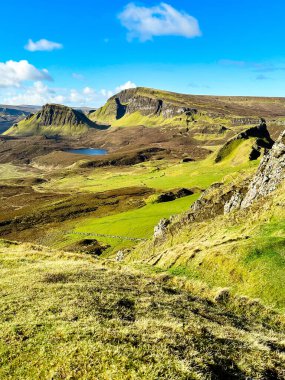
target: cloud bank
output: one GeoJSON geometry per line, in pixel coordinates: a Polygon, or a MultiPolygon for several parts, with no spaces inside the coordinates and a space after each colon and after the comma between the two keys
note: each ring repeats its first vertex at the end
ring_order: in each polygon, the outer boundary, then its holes
{"type": "Polygon", "coordinates": [[[170,36],[168,35],[180,36],[190,38],[201,36],[198,20],[185,12],[177,10],[167,3],[161,3],[157,6],[150,7],[138,6],[133,3],[129,3],[118,17],[121,23],[128,31],[127,39],[131,40],[137,38],[141,41],[151,40],[154,36],[170,36]]]}
{"type": "Polygon", "coordinates": [[[0,97],[1,102],[5,104],[20,105],[24,104],[35,105],[42,105],[48,103],[56,103],[74,106],[84,106],[97,107],[103,105],[105,101],[116,93],[124,89],[133,88],[137,86],[132,82],[128,81],[112,90],[105,89],[95,90],[94,88],[87,86],[82,89],[50,88],[41,81],[35,81],[32,86],[15,91],[5,92],[5,97],[0,97]]]}
{"type": "Polygon", "coordinates": [[[6,62],[0,62],[0,87],[19,87],[25,81],[51,80],[53,80],[46,69],[40,70],[31,64],[26,60],[16,61],[10,60],[6,62]]]}

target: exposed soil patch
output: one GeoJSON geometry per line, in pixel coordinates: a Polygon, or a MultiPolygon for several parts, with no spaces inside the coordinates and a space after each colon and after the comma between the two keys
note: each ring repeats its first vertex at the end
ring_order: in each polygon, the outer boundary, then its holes
{"type": "Polygon", "coordinates": [[[40,193],[28,186],[18,186],[4,185],[0,187],[1,192],[0,213],[0,236],[8,236],[17,240],[25,239],[27,235],[25,231],[29,230],[31,235],[41,227],[50,224],[60,223],[83,216],[85,217],[91,215],[95,217],[105,216],[144,206],[144,199],[155,191],[148,188],[142,187],[122,188],[94,194],[79,193],[72,195],[67,195],[52,193],[40,193]]]}

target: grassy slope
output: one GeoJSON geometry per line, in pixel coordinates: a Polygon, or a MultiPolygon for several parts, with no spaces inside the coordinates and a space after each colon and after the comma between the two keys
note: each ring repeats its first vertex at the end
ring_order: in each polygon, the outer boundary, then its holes
{"type": "Polygon", "coordinates": [[[151,264],[155,263],[160,267],[168,270],[173,274],[185,276],[205,283],[209,286],[230,286],[233,292],[253,297],[261,298],[266,304],[279,309],[285,310],[285,290],[283,285],[285,268],[285,236],[284,185],[271,197],[259,201],[249,210],[243,210],[200,223],[193,223],[187,226],[161,245],[154,247],[152,243],[137,248],[135,253],[129,258],[151,264]]]}
{"type": "Polygon", "coordinates": [[[202,297],[197,295],[194,287],[189,283],[181,286],[164,276],[147,275],[118,265],[99,262],[85,255],[66,254],[35,247],[0,243],[0,309],[1,313],[0,330],[0,376],[1,380],[24,379],[62,379],[139,380],[170,379],[175,380],[228,378],[239,379],[248,377],[257,379],[284,378],[284,318],[249,300],[234,298],[224,303],[213,303],[211,292],[202,297]]]}
{"type": "Polygon", "coordinates": [[[79,174],[71,172],[65,176],[61,176],[40,187],[46,190],[52,189],[62,191],[86,191],[97,192],[133,186],[145,186],[159,190],[167,190],[182,187],[199,187],[204,190],[214,182],[219,181],[227,175],[234,174],[246,170],[255,170],[259,161],[248,162],[248,153],[251,141],[247,140],[230,152],[220,164],[214,164],[215,154],[202,161],[183,163],[156,161],[152,161],[130,167],[98,168],[85,174],[79,174]]]}

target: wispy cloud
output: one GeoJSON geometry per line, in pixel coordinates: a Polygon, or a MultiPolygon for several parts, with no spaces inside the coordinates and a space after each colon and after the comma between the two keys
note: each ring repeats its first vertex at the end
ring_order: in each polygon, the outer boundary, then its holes
{"type": "Polygon", "coordinates": [[[285,65],[266,64],[265,64],[255,64],[255,70],[256,72],[265,73],[276,72],[281,71],[285,71],[285,65]]]}
{"type": "Polygon", "coordinates": [[[170,5],[166,3],[160,3],[159,5],[151,7],[138,6],[133,3],[129,3],[118,17],[121,23],[128,31],[128,39],[131,40],[137,38],[141,41],[151,40],[155,36],[168,36],[166,35],[182,36],[188,38],[192,38],[201,36],[198,20],[184,11],[178,11],[170,5]]]}
{"type": "Polygon", "coordinates": [[[25,81],[51,80],[53,80],[46,69],[42,70],[38,69],[26,60],[16,61],[11,60],[6,62],[0,62],[0,87],[19,87],[25,81]]]}
{"type": "MultiPolygon", "coordinates": [[[[229,66],[233,66],[248,69],[254,72],[259,73],[268,73],[272,72],[285,71],[285,64],[279,64],[267,62],[260,62],[262,63],[255,62],[251,62],[240,60],[223,59],[218,61],[219,64],[229,66]]],[[[255,78],[261,80],[265,79],[265,75],[263,78],[260,74],[260,76],[259,76],[255,78]]]]}
{"type": "Polygon", "coordinates": [[[32,52],[41,51],[51,51],[61,49],[63,48],[63,45],[60,43],[50,41],[45,39],[41,39],[35,42],[31,39],[29,39],[27,44],[25,45],[25,49],[32,52]]]}
{"type": "Polygon", "coordinates": [[[271,78],[265,75],[261,74],[257,76],[256,75],[256,80],[262,81],[265,80],[270,80],[271,78]]]}

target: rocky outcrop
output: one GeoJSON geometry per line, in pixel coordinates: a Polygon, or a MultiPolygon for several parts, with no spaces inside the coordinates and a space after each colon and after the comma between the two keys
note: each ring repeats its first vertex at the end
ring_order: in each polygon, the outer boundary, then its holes
{"type": "Polygon", "coordinates": [[[278,139],[271,149],[263,158],[261,162],[257,172],[250,184],[247,192],[241,203],[241,208],[245,208],[250,206],[254,201],[261,197],[266,196],[277,189],[277,188],[285,178],[285,132],[284,130],[278,139]]]}
{"type": "Polygon", "coordinates": [[[165,236],[167,229],[167,228],[170,224],[171,223],[170,219],[161,219],[158,224],[154,227],[154,239],[156,240],[160,240],[165,236]]]}
{"type": "Polygon", "coordinates": [[[232,150],[240,140],[247,140],[251,138],[255,139],[248,157],[249,160],[255,160],[260,157],[262,150],[266,149],[270,149],[273,145],[274,141],[272,140],[267,128],[266,121],[262,118],[259,125],[248,129],[240,133],[236,136],[230,140],[221,148],[217,154],[215,161],[217,163],[223,160],[232,150]]]}
{"type": "Polygon", "coordinates": [[[285,178],[285,131],[284,131],[273,146],[272,149],[265,154],[260,164],[256,174],[250,182],[246,192],[242,194],[241,190],[235,191],[231,198],[225,203],[224,212],[227,213],[239,208],[243,209],[248,207],[256,200],[269,194],[277,189],[277,188],[285,178]]]}
{"type": "Polygon", "coordinates": [[[66,125],[73,126],[84,125],[93,126],[94,123],[92,122],[81,112],[65,106],[54,104],[46,104],[36,115],[37,120],[39,120],[39,126],[61,126],[66,125]]]}

